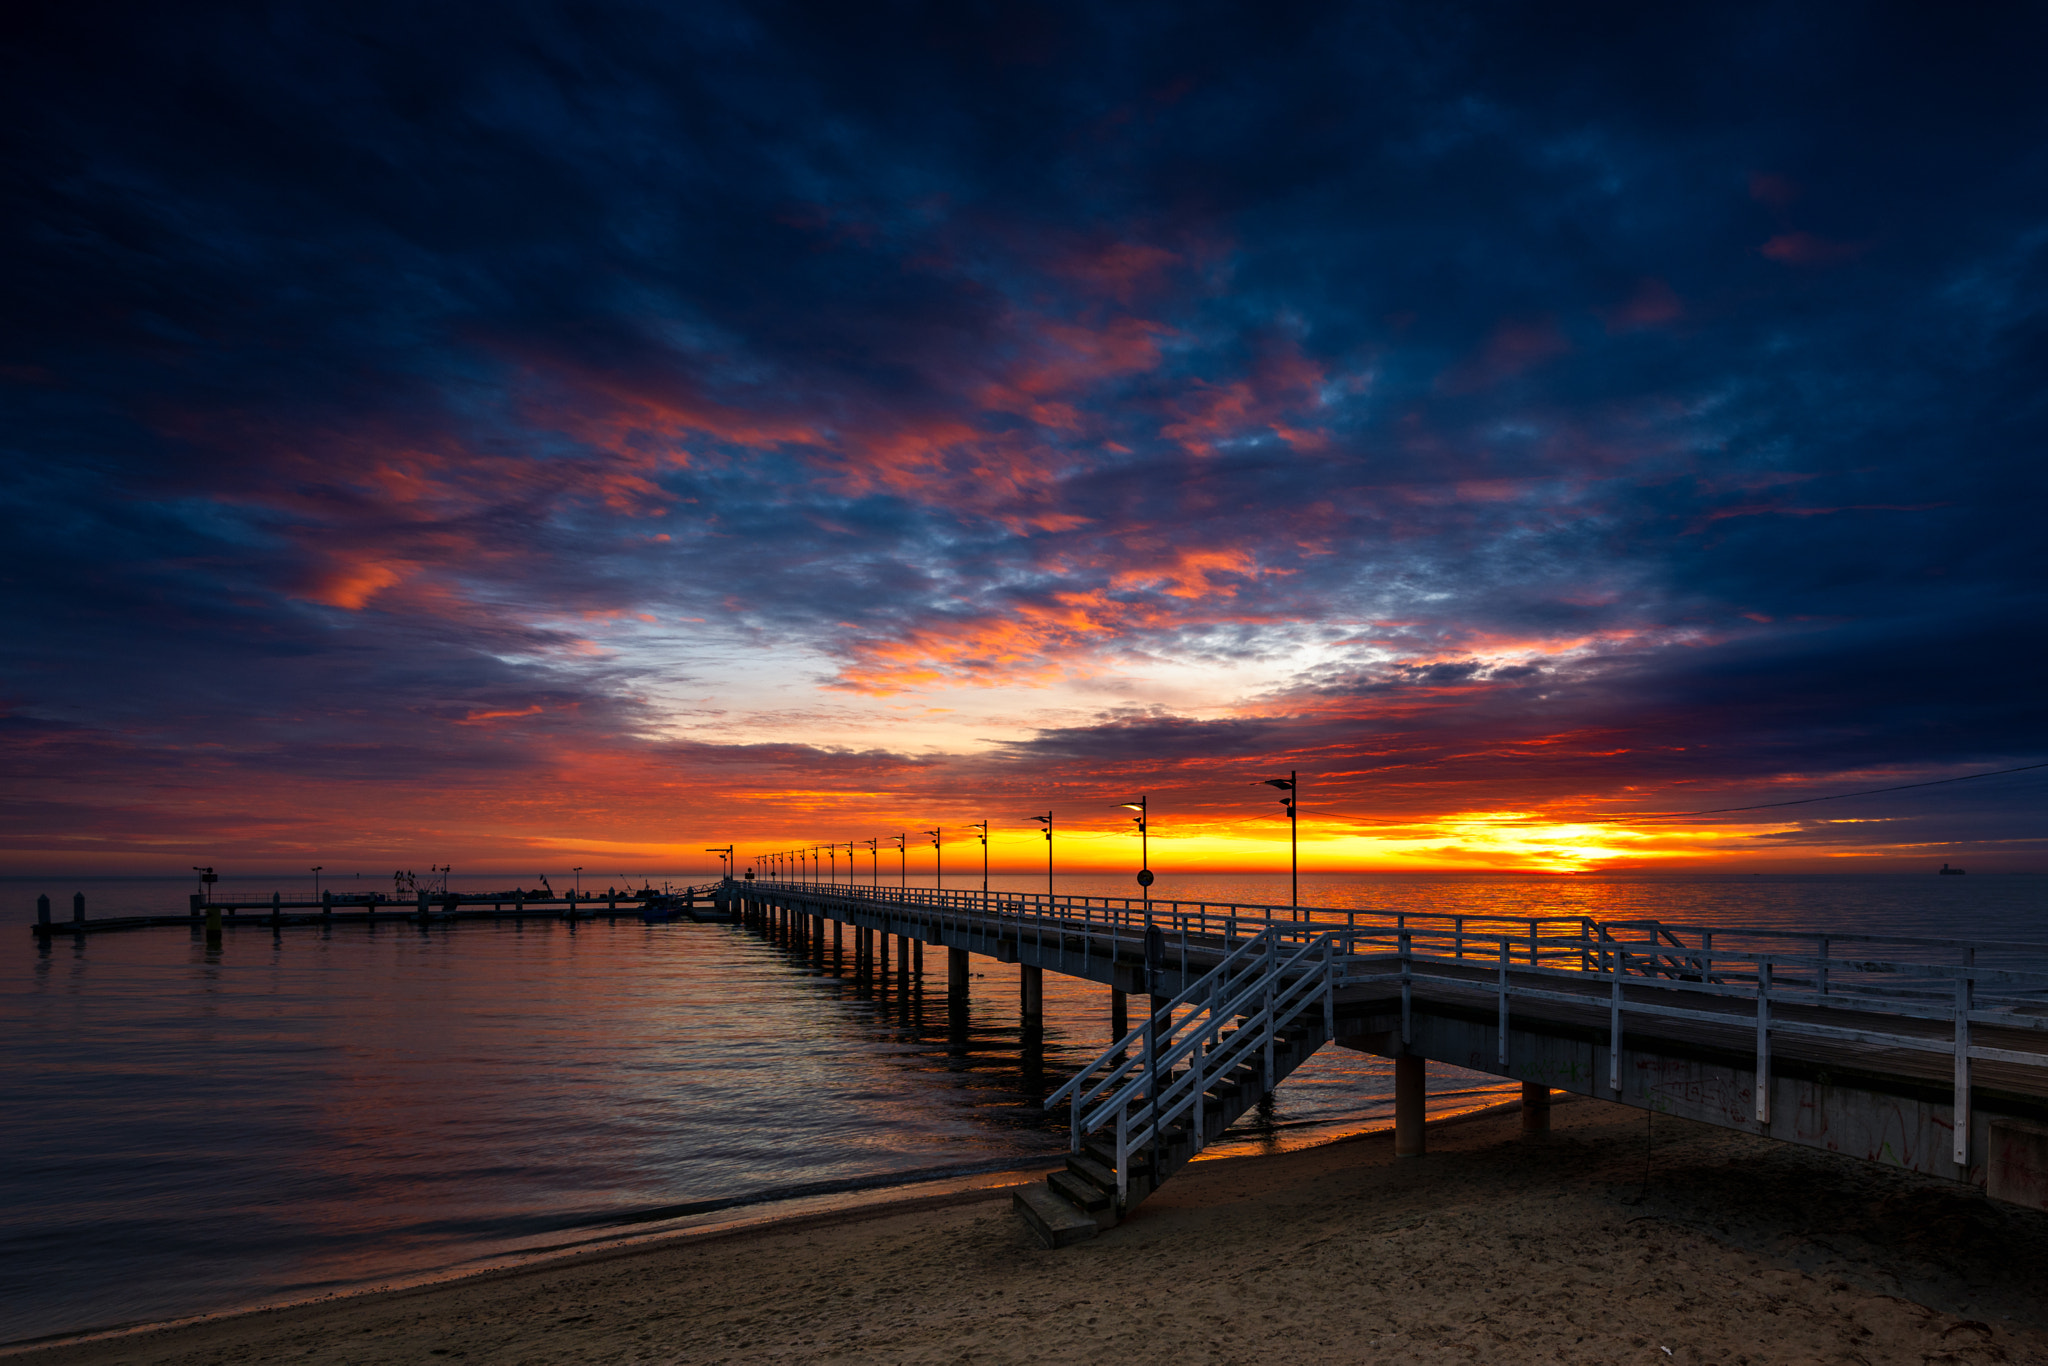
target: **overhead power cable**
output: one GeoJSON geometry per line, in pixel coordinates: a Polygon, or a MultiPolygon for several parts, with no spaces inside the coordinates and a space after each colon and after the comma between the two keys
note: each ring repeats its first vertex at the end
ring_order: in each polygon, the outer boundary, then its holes
{"type": "MultiPolygon", "coordinates": [[[[1869,796],[1957,783],[1996,776],[2048,769],[2048,761],[2033,764],[1895,786],[1743,806],[1686,811],[1644,812],[1562,813],[1546,812],[1532,814],[1499,824],[1548,823],[1575,820],[1611,822],[1698,817],[1772,809],[1869,796]]],[[[1422,822],[1378,822],[1391,829],[1422,822]]]]}
{"type": "Polygon", "coordinates": [[[1948,778],[1867,790],[1743,806],[1680,812],[1650,813],[1618,813],[1608,819],[1636,819],[1703,816],[1779,808],[1951,784],[1983,778],[2048,768],[2048,761],[2011,768],[1964,775],[1948,778]]]}

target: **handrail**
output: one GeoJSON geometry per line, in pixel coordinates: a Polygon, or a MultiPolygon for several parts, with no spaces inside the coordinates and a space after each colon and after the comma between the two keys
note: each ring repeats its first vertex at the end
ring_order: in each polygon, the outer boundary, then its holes
{"type": "MultiPolygon", "coordinates": [[[[1248,940],[1218,963],[1212,970],[1167,1003],[1163,1009],[1166,1013],[1190,1001],[1213,978],[1226,973],[1238,959],[1267,944],[1273,932],[1269,929],[1248,940]]],[[[1142,1026],[1111,1045],[1071,1079],[1042,1102],[1044,1109],[1057,1103],[1091,1071],[1125,1050],[1142,1030],[1142,1026]]]]}

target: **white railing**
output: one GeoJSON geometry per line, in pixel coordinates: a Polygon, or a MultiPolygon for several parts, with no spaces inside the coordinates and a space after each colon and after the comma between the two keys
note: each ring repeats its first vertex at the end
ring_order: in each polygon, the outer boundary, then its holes
{"type": "Polygon", "coordinates": [[[1545,1003],[1583,1008],[1600,1000],[1595,982],[1604,983],[1608,1023],[1609,1090],[1621,1093],[1620,1058],[1626,1016],[1746,1029],[1752,1019],[1755,1032],[1755,1120],[1769,1124],[1773,1044],[1778,1038],[1805,1038],[1932,1055],[1953,1063],[1954,1161],[1968,1165],[1972,1062],[1993,1061],[2036,1069],[2048,1090],[2048,972],[1877,959],[1847,959],[1828,954],[1721,952],[1691,947],[1678,957],[1665,952],[1663,940],[1634,944],[1604,937],[1593,942],[1585,968],[1516,963],[1517,941],[1496,940],[1495,972],[1481,977],[1458,960],[1416,951],[1405,934],[1388,943],[1375,934],[1354,939],[1344,983],[1400,985],[1402,1041],[1412,1039],[1413,990],[1427,984],[1437,996],[1492,995],[1497,1010],[1498,1066],[1507,1071],[1510,1002],[1545,1003]],[[2027,1031],[2044,1041],[2040,1050],[1993,1047],[1972,1039],[1974,1027],[2027,1031]],[[1853,1023],[1787,1016],[1795,1006],[1809,1015],[1830,1012],[1863,1017],[1853,1023]],[[1911,1020],[1939,1027],[1916,1032],[1885,1024],[1911,1020]],[[1361,959],[1379,968],[1361,972],[1361,959]]]}
{"type": "MultiPolygon", "coordinates": [[[[2048,946],[2016,942],[1701,925],[1645,919],[1601,922],[1586,917],[1286,908],[1253,905],[797,883],[764,883],[761,891],[873,910],[914,923],[1037,944],[1042,966],[1064,967],[1070,950],[1084,956],[1141,950],[1148,927],[1159,930],[1167,956],[1161,966],[1198,977],[1169,1008],[1167,1053],[1184,1048],[1194,1028],[1174,1015],[1260,954],[1297,966],[1316,945],[1330,956],[1329,988],[1399,986],[1403,1042],[1411,1039],[1414,992],[1491,997],[1497,1018],[1498,1064],[1505,1072],[1511,1002],[1606,1006],[1611,1091],[1619,1095],[1622,1030],[1627,1016],[1700,1024],[1755,1026],[1756,1120],[1769,1123],[1773,1041],[1803,1037],[1945,1057],[1953,1062],[1956,1161],[1968,1161],[1971,1064],[1985,1060],[2041,1069],[2048,1090],[2048,1051],[1991,1046],[1971,1036],[1986,1026],[2048,1036],[2048,946]],[[1861,1018],[1836,1022],[1786,1015],[1793,1009],[1861,1018]]],[[[1086,1084],[1081,1106],[1095,1105],[1108,1084],[1144,1087],[1129,1038],[1114,1046],[1053,1098],[1086,1084]],[[1103,1076],[1095,1069],[1116,1054],[1123,1060],[1103,1076]]],[[[1200,1103],[1198,1089],[1175,1093],[1176,1114],[1200,1103]]],[[[1257,1033],[1241,1027],[1234,1041],[1257,1033]]]]}
{"type": "Polygon", "coordinates": [[[1184,1115],[1192,1115],[1190,1130],[1196,1152],[1206,1144],[1207,1088],[1263,1051],[1262,1080],[1268,1088],[1275,1082],[1275,1037],[1307,1010],[1321,1004],[1325,1036],[1333,1033],[1339,932],[1326,932],[1288,951],[1277,931],[1269,929],[1239,945],[1207,973],[1161,1007],[1046,1099],[1045,1108],[1069,1101],[1072,1151],[1080,1152],[1086,1136],[1114,1125],[1118,1207],[1127,1204],[1132,1155],[1150,1146],[1155,1184],[1164,1158],[1164,1135],[1184,1115]]]}

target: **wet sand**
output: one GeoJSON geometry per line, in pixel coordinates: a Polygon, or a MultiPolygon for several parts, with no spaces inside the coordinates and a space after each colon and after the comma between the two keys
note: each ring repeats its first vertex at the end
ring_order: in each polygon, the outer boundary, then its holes
{"type": "Polygon", "coordinates": [[[1521,1141],[1517,1114],[1489,1114],[1433,1130],[1428,1158],[1396,1162],[1386,1133],[1290,1154],[1202,1163],[1183,1171],[1127,1225],[1058,1253],[1039,1248],[996,1191],[869,1209],[571,1257],[453,1281],[42,1349],[17,1359],[39,1366],[79,1363],[788,1362],[1408,1362],[2048,1363],[2048,1217],[1915,1175],[1590,1101],[1558,1106],[1548,1140],[1521,1141]]]}

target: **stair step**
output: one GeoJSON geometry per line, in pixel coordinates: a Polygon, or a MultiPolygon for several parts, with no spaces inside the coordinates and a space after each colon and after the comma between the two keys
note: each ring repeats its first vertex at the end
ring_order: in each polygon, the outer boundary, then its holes
{"type": "Polygon", "coordinates": [[[1098,1225],[1094,1219],[1045,1186],[1036,1184],[1019,1187],[1013,1193],[1013,1208],[1047,1248],[1055,1249],[1092,1238],[1098,1233],[1098,1225]]]}
{"type": "Polygon", "coordinates": [[[1098,1160],[1091,1153],[1069,1154],[1066,1160],[1067,1169],[1078,1177],[1107,1192],[1114,1192],[1116,1185],[1114,1167],[1098,1160]]]}
{"type": "Polygon", "coordinates": [[[1047,1174],[1047,1184],[1057,1194],[1076,1207],[1092,1215],[1109,1209],[1112,1204],[1113,1183],[1107,1190],[1070,1171],[1063,1169],[1047,1174]]]}

